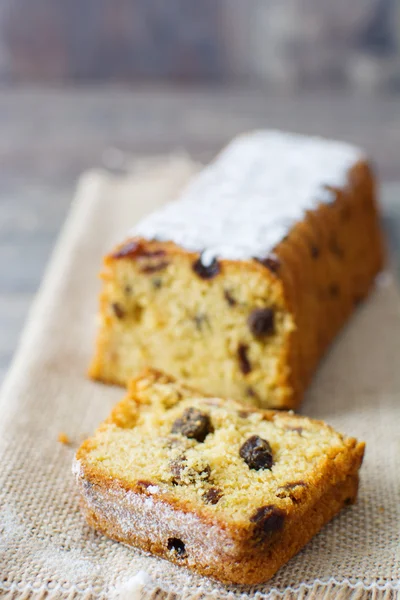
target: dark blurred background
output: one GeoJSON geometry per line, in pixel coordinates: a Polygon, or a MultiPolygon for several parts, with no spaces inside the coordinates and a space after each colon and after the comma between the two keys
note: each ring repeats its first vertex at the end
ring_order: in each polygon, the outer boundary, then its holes
{"type": "Polygon", "coordinates": [[[400,88],[400,13],[398,0],[2,0],[0,11],[0,79],[3,83],[40,82],[44,83],[109,81],[114,82],[146,81],[242,83],[255,82],[268,86],[278,85],[290,88],[321,87],[376,89],[398,92],[400,88]]]}
{"type": "Polygon", "coordinates": [[[400,0],[0,0],[0,331],[0,381],[9,363],[27,310],[40,281],[47,260],[71,202],[78,177],[86,169],[99,166],[123,174],[135,157],[184,149],[198,159],[207,161],[236,133],[259,127],[271,127],[347,140],[363,147],[372,159],[381,182],[382,215],[395,260],[400,263],[400,0]]]}

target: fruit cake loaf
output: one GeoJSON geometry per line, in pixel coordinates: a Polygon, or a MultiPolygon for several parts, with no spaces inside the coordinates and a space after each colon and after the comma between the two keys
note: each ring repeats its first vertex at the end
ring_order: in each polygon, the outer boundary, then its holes
{"type": "Polygon", "coordinates": [[[358,483],[358,471],[363,458],[364,444],[343,436],[322,422],[280,411],[260,410],[231,400],[205,396],[161,372],[149,370],[131,384],[127,397],[118,404],[93,437],[83,443],[76,455],[74,469],[81,496],[81,505],[89,525],[116,540],[135,546],[224,582],[253,584],[267,580],[308,542],[342,507],[355,501],[358,483]]]}
{"type": "Polygon", "coordinates": [[[296,408],[322,354],[360,300],[366,296],[383,261],[382,243],[375,199],[374,180],[363,154],[356,148],[339,142],[269,131],[260,131],[242,136],[232,142],[212,164],[195,177],[181,198],[149,216],[136,226],[130,237],[105,258],[104,287],[101,297],[101,323],[95,356],[89,371],[94,378],[111,383],[124,384],[146,366],[162,369],[211,394],[236,398],[257,406],[296,408]]]}

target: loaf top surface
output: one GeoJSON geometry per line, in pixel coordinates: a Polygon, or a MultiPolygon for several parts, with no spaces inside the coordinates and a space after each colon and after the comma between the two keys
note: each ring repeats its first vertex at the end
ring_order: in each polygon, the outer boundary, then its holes
{"type": "Polygon", "coordinates": [[[343,481],[348,474],[356,472],[361,462],[364,445],[351,438],[345,438],[324,423],[289,413],[249,409],[234,401],[202,396],[197,392],[166,375],[153,370],[148,370],[132,384],[128,396],[115,407],[108,420],[102,424],[93,437],[83,443],[76,456],[75,471],[80,478],[131,493],[146,494],[152,503],[157,500],[194,513],[202,518],[245,529],[272,518],[269,524],[280,528],[287,515],[295,511],[302,512],[335,483],[343,481]]]}
{"type": "Polygon", "coordinates": [[[202,170],[191,182],[179,198],[141,221],[129,234],[149,240],[171,241],[189,251],[202,252],[202,262],[209,265],[215,257],[236,260],[266,257],[287,234],[295,223],[303,219],[307,210],[315,209],[319,204],[332,202],[335,198],[335,189],[343,188],[347,182],[349,170],[358,162],[365,159],[361,150],[349,144],[316,137],[310,137],[276,131],[261,130],[242,135],[232,141],[211,164],[202,170]]]}

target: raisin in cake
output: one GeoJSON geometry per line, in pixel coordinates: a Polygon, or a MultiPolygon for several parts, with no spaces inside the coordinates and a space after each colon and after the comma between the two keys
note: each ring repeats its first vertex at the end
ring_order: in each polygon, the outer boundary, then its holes
{"type": "Polygon", "coordinates": [[[322,354],[355,307],[367,294],[383,261],[382,243],[375,201],[374,180],[364,156],[358,149],[343,143],[270,131],[260,131],[242,136],[232,142],[212,164],[195,177],[180,199],[148,217],[136,226],[130,237],[105,258],[104,287],[101,297],[101,323],[95,356],[89,373],[95,378],[110,383],[125,384],[147,366],[164,370],[213,395],[233,397],[257,406],[296,408],[322,354]]]}
{"type": "Polygon", "coordinates": [[[267,580],[308,542],[342,507],[355,501],[364,444],[342,436],[322,422],[279,411],[263,411],[229,400],[205,396],[160,372],[149,370],[131,384],[127,397],[118,404],[93,437],[84,442],[77,453],[74,468],[82,500],[81,505],[89,525],[116,540],[138,547],[203,574],[226,582],[251,584],[267,580]]]}

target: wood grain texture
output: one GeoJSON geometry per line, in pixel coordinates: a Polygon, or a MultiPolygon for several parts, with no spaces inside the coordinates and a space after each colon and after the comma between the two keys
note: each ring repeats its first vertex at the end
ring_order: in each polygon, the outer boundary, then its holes
{"type": "Polygon", "coordinates": [[[271,0],[267,2],[235,0],[170,0],[112,0],[2,0],[0,14],[0,37],[2,50],[0,62],[0,81],[13,82],[118,81],[159,80],[180,82],[209,81],[259,81],[267,85],[298,89],[319,87],[399,90],[399,9],[397,0],[354,0],[350,3],[325,0],[271,0]]]}
{"type": "Polygon", "coordinates": [[[156,154],[184,148],[200,159],[207,160],[234,135],[244,130],[259,127],[273,127],[346,139],[364,146],[377,164],[383,180],[387,183],[383,190],[384,224],[390,238],[393,258],[400,259],[400,184],[395,183],[400,171],[400,107],[397,99],[332,95],[271,96],[257,90],[196,88],[178,90],[169,88],[118,89],[94,88],[46,90],[30,89],[0,90],[0,329],[2,333],[0,345],[0,380],[9,364],[33,296],[37,290],[46,263],[73,196],[76,179],[83,170],[99,164],[123,171],[133,155],[156,154]]]}

